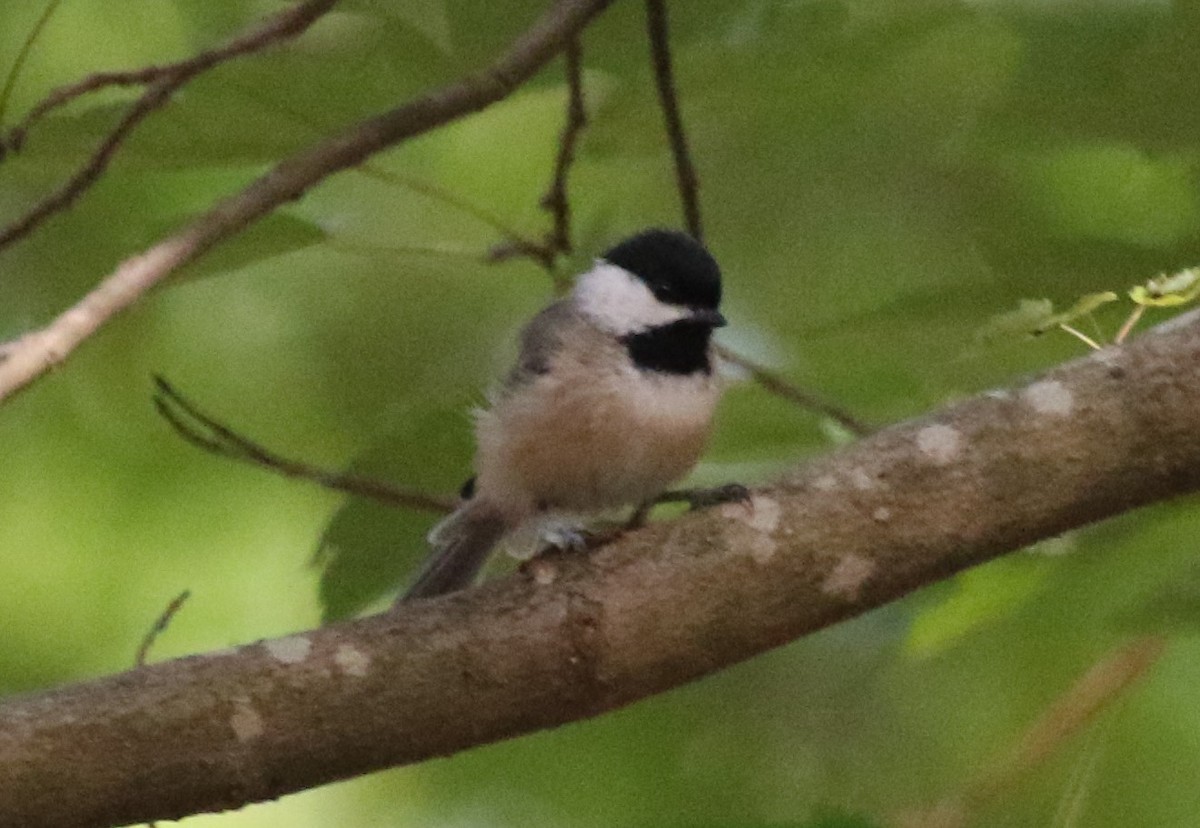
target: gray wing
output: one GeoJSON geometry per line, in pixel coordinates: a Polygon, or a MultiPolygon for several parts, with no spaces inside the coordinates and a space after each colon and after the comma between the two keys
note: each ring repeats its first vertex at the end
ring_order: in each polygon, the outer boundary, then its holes
{"type": "Polygon", "coordinates": [[[516,363],[510,373],[506,383],[509,387],[530,381],[549,371],[551,362],[564,337],[578,331],[580,327],[587,324],[568,300],[563,299],[550,305],[534,316],[521,332],[519,340],[519,352],[516,363]]]}

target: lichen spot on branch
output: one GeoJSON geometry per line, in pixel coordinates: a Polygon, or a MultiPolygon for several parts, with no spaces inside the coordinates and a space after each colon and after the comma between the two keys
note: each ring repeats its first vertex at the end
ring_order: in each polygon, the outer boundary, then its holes
{"type": "Polygon", "coordinates": [[[856,467],[851,470],[849,475],[851,483],[856,490],[865,492],[874,490],[877,486],[877,482],[875,478],[862,467],[856,467]]]}
{"type": "Polygon", "coordinates": [[[1021,392],[1021,397],[1023,401],[1039,414],[1057,417],[1065,417],[1070,415],[1074,406],[1073,394],[1060,382],[1055,380],[1041,380],[1030,385],[1021,392]]]}
{"type": "Polygon", "coordinates": [[[262,718],[254,708],[247,697],[239,697],[234,699],[235,708],[230,720],[230,724],[235,736],[239,742],[246,743],[259,737],[265,732],[265,726],[262,718]]]}
{"type": "Polygon", "coordinates": [[[836,490],[839,485],[837,477],[833,474],[825,473],[816,478],[812,483],[813,487],[819,491],[828,492],[836,490]]]}
{"type": "Polygon", "coordinates": [[[756,493],[748,504],[742,503],[728,503],[721,507],[721,516],[732,522],[734,529],[730,538],[731,545],[748,550],[749,554],[756,563],[766,563],[775,555],[777,544],[773,535],[780,525],[781,507],[776,499],[756,493]]]}
{"type": "Polygon", "coordinates": [[[959,454],[962,442],[962,435],[958,430],[951,426],[943,424],[934,424],[922,428],[916,435],[917,446],[920,452],[935,465],[942,466],[947,465],[955,461],[959,454]]]}
{"type": "Polygon", "coordinates": [[[856,602],[863,587],[874,573],[877,566],[872,560],[850,552],[840,559],[823,581],[821,588],[823,593],[840,598],[850,602],[856,602]]]}
{"type": "Polygon", "coordinates": [[[362,677],[368,674],[371,662],[370,657],[351,645],[347,644],[340,644],[335,652],[333,659],[340,671],[347,675],[355,677],[362,677]]]}
{"type": "Polygon", "coordinates": [[[297,664],[306,660],[312,649],[312,643],[306,636],[299,635],[283,638],[264,641],[264,646],[269,654],[277,661],[286,664],[297,664]]]}

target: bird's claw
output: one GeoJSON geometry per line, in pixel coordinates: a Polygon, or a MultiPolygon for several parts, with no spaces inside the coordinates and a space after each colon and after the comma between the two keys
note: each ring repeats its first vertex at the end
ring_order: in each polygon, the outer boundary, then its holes
{"type": "Polygon", "coordinates": [[[544,549],[548,548],[566,552],[585,552],[589,546],[589,535],[584,530],[564,525],[560,525],[543,531],[540,535],[539,540],[544,549]]]}
{"type": "Polygon", "coordinates": [[[730,483],[714,487],[682,490],[664,493],[657,502],[686,502],[691,510],[703,509],[722,504],[736,502],[748,505],[752,504],[752,495],[748,487],[737,483],[730,483]]]}

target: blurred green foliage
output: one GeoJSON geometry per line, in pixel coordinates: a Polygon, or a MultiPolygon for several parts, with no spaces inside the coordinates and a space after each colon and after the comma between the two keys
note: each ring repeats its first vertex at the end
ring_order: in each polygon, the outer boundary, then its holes
{"type": "MultiPolygon", "coordinates": [[[[185,586],[194,594],[156,646],[156,659],[281,633],[385,601],[420,557],[430,516],[396,513],[203,455],[174,437],[150,406],[151,374],[160,371],[224,421],[286,454],[448,492],[464,478],[470,451],[467,410],[510,358],[515,328],[550,295],[550,280],[530,261],[486,265],[481,255],[501,237],[484,214],[533,237],[549,226],[537,202],[548,182],[565,100],[561,67],[553,67],[505,103],[345,172],[218,250],[109,326],[55,373],[0,411],[0,690],[26,691],[123,669],[161,608],[185,586]]],[[[979,344],[975,331],[1025,298],[1068,307],[1084,294],[1125,288],[1199,260],[1200,16],[1195,4],[810,0],[724,0],[671,6],[681,103],[699,168],[706,228],[727,275],[727,343],[876,423],[896,420],[1081,353],[1079,342],[1054,332],[1030,341],[979,344]]],[[[978,815],[976,826],[1193,825],[1200,763],[1195,543],[1200,513],[1191,501],[1158,506],[1066,537],[1049,554],[1021,553],[677,691],[592,721],[228,814],[184,820],[194,826],[868,825],[953,794],[1096,659],[1132,629],[1175,632],[1167,658],[1114,710],[978,815]]],[[[290,153],[351,122],[477,67],[505,46],[545,4],[351,0],[293,45],[227,64],[196,81],[132,136],[98,186],[28,240],[0,254],[0,339],[45,322],[124,258],[290,153]]],[[[640,3],[616,3],[584,38],[591,120],[571,181],[578,265],[635,227],[679,223],[673,175],[648,70],[640,3]]],[[[170,60],[216,42],[280,3],[195,0],[78,0],[62,3],[32,48],[6,105],[10,124],[52,88],[92,71],[170,60]]],[[[750,481],[830,447],[827,425],[743,382],[730,389],[701,481],[750,481]]],[[[83,160],[131,95],[115,90],[77,103],[31,131],[24,151],[0,163],[0,221],[17,216],[83,160]]],[[[44,4],[0,3],[0,74],[14,61],[44,4]]],[[[1109,339],[1129,308],[1094,314],[1109,339]]]]}

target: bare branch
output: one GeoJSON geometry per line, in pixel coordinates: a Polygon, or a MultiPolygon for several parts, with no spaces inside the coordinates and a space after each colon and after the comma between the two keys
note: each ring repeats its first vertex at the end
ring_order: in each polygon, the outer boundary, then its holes
{"type": "Polygon", "coordinates": [[[254,465],[282,476],[307,481],[329,489],[375,500],[389,506],[443,514],[452,510],[457,502],[455,498],[440,496],[362,476],[326,470],[307,463],[286,458],[239,434],[201,411],[164,378],[155,376],[157,391],[154,401],[157,410],[183,439],[211,453],[254,465]]]}
{"type": "Polygon", "coordinates": [[[647,28],[655,79],[670,146],[674,160],[677,180],[686,226],[689,232],[697,241],[704,242],[704,236],[699,203],[698,178],[690,156],[686,135],[678,105],[673,74],[670,48],[668,18],[665,0],[646,0],[647,28]]]}
{"type": "MultiPolygon", "coordinates": [[[[126,137],[144,118],[167,102],[178,86],[168,82],[159,82],[150,87],[125,114],[79,170],[57,190],[45,197],[26,213],[0,229],[0,250],[31,233],[49,217],[67,208],[99,178],[126,137]]],[[[20,147],[19,139],[14,135],[12,147],[20,147]]]]}
{"type": "Polygon", "coordinates": [[[570,280],[559,272],[557,265],[560,256],[572,250],[570,223],[570,205],[567,189],[568,175],[575,156],[578,139],[587,122],[582,80],[582,52],[579,37],[569,40],[565,49],[566,72],[568,91],[566,117],[560,137],[551,184],[539,202],[541,207],[551,212],[553,224],[543,241],[534,241],[513,233],[506,233],[506,239],[489,250],[485,258],[489,263],[500,263],[516,258],[529,258],[537,262],[551,279],[556,293],[565,293],[570,287],[570,280]]]}
{"type": "MultiPolygon", "coordinates": [[[[1006,391],[994,390],[883,431],[792,471],[774,485],[753,492],[753,510],[736,503],[649,525],[585,556],[557,555],[508,578],[440,598],[403,604],[391,613],[185,659],[0,703],[0,825],[93,828],[230,808],[391,766],[410,763],[603,713],[698,678],[1025,545],[1142,506],[1200,490],[1200,312],[1191,312],[1119,348],[1109,347],[1006,391]]],[[[1032,757],[1053,741],[1033,732],[1021,754],[1032,757]]],[[[1074,708],[1086,714],[1105,690],[1074,708]]],[[[1076,718],[1051,712],[1060,724],[1076,718]]]]}
{"type": "Polygon", "coordinates": [[[28,114],[7,139],[7,146],[17,150],[22,146],[28,128],[47,113],[84,94],[107,86],[148,84],[147,88],[79,170],[56,191],[47,196],[24,215],[0,230],[0,249],[29,234],[49,217],[67,208],[100,177],[129,133],[149,115],[167,103],[176,91],[199,74],[222,62],[257,51],[302,33],[336,4],[337,0],[306,0],[266,19],[221,47],[205,51],[185,61],[126,72],[99,73],[54,91],[28,114]]]}
{"type": "Polygon", "coordinates": [[[76,82],[56,89],[34,107],[11,132],[8,144],[19,147],[31,127],[49,113],[91,92],[114,86],[134,86],[177,81],[176,88],[200,73],[228,60],[254,53],[300,35],[335,6],[338,0],[305,0],[266,18],[220,46],[203,51],[192,57],[172,63],[146,66],[137,69],[94,73],[76,82]]]}
{"type": "Polygon", "coordinates": [[[769,392],[790,401],[803,408],[834,420],[852,433],[860,437],[871,433],[874,429],[847,411],[789,382],[776,373],[722,345],[716,345],[715,349],[719,357],[749,373],[752,379],[769,392]]]}
{"type": "Polygon", "coordinates": [[[190,591],[185,589],[170,602],[144,637],[137,651],[134,663],[136,667],[145,666],[150,650],[157,639],[167,628],[172,620],[190,596],[190,591]]]}
{"type": "Polygon", "coordinates": [[[8,359],[0,364],[0,401],[29,384],[59,363],[92,334],[169,275],[222,240],[239,231],[286,202],[294,200],[328,176],[358,164],[375,153],[504,99],[540,68],[613,0],[559,0],[488,69],[422,96],[405,105],[370,118],[325,141],[288,158],[235,195],[223,200],[188,226],[122,264],[95,289],[43,329],[27,334],[9,352],[8,359]]]}
{"type": "Polygon", "coordinates": [[[554,225],[547,239],[547,245],[555,254],[572,252],[572,246],[570,222],[571,216],[567,188],[568,174],[575,157],[577,142],[588,122],[582,82],[582,51],[579,39],[575,38],[566,44],[565,57],[568,97],[565,122],[560,138],[551,185],[541,200],[541,206],[552,213],[554,225]]]}

